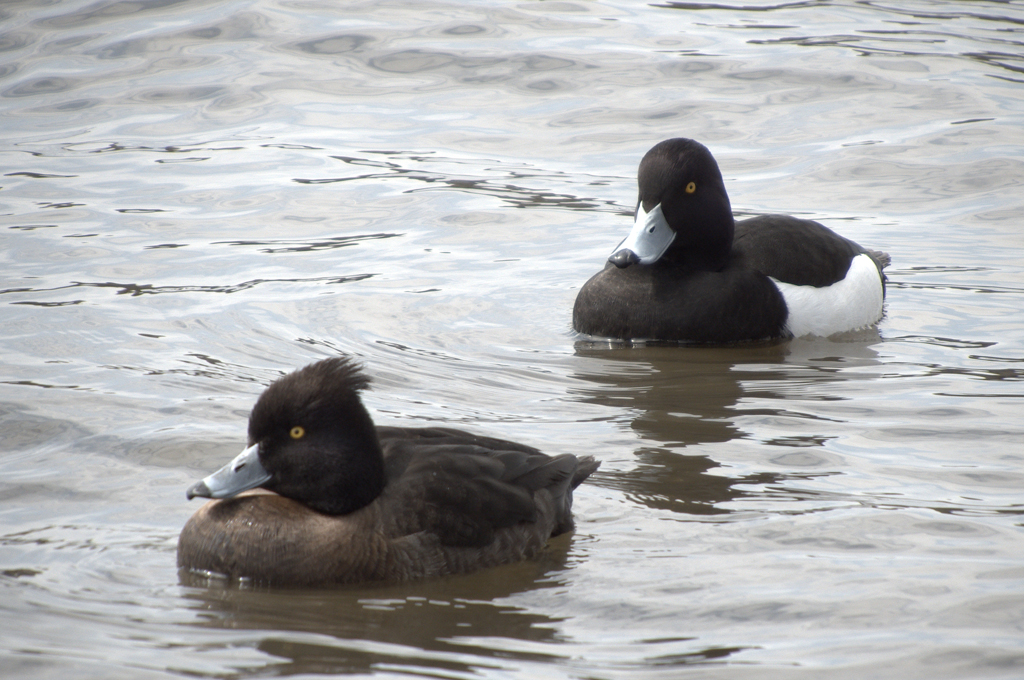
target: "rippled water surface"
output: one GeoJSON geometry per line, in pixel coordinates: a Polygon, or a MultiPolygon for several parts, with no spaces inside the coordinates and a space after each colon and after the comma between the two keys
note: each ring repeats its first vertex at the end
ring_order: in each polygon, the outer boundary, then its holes
{"type": "Polygon", "coordinates": [[[1024,2],[571,2],[256,0],[9,0],[0,4],[0,663],[5,678],[107,678],[362,675],[462,678],[1019,678],[1024,671],[1024,2]],[[182,583],[174,565],[177,533],[193,510],[183,490],[241,450],[249,408],[265,384],[295,367],[342,351],[360,357],[375,381],[366,401],[379,424],[451,424],[527,442],[550,452],[594,453],[604,465],[576,494],[577,532],[556,540],[540,560],[458,578],[384,588],[272,592],[182,583]],[[876,329],[842,337],[733,348],[617,347],[588,342],[569,328],[574,295],[630,227],[638,159],[657,141],[674,136],[696,137],[716,153],[738,215],[782,211],[810,217],[892,257],[885,316],[876,329]]]}

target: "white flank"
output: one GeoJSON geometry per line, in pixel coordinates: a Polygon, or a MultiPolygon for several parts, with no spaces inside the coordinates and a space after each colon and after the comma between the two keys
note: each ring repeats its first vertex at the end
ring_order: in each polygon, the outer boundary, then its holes
{"type": "Polygon", "coordinates": [[[785,329],[795,337],[806,335],[828,336],[840,332],[862,328],[877,322],[882,316],[883,288],[877,267],[868,255],[862,254],[854,258],[844,279],[828,287],[799,286],[772,279],[782,294],[789,311],[785,329]]]}

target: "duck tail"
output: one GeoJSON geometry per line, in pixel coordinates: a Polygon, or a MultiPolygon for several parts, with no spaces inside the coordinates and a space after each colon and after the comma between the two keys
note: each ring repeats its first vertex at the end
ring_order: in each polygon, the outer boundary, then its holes
{"type": "Polygon", "coordinates": [[[573,490],[577,487],[599,468],[600,464],[593,456],[583,456],[578,458],[578,465],[572,476],[570,485],[573,490]]]}
{"type": "Polygon", "coordinates": [[[555,525],[550,535],[555,536],[574,530],[575,526],[572,513],[573,491],[599,467],[600,462],[591,456],[583,456],[578,458],[570,454],[556,457],[560,459],[571,459],[573,464],[572,474],[566,476],[564,485],[557,489],[551,489],[558,508],[555,525]]]}
{"type": "Polygon", "coordinates": [[[864,248],[865,252],[876,264],[880,270],[881,270],[887,267],[891,264],[891,258],[889,254],[885,252],[871,249],[864,248]]]}

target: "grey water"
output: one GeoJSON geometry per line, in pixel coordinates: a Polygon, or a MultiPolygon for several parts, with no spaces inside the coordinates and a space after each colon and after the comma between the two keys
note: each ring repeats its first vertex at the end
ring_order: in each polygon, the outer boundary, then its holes
{"type": "Polygon", "coordinates": [[[4,0],[0,8],[0,671],[4,678],[214,678],[355,676],[457,678],[1020,678],[1024,668],[1024,3],[927,1],[675,2],[488,0],[4,0]],[[177,533],[198,504],[185,501],[185,488],[242,450],[248,411],[265,384],[296,367],[339,352],[355,355],[374,379],[366,402],[378,424],[446,424],[529,443],[546,451],[594,454],[603,468],[576,496],[577,531],[554,541],[541,559],[462,577],[399,586],[293,591],[188,583],[174,567],[177,533]],[[876,328],[843,336],[725,348],[618,346],[589,341],[570,330],[574,294],[630,228],[638,160],[652,144],[675,135],[696,138],[717,155],[736,214],[788,213],[811,218],[892,257],[884,317],[876,328]]]}

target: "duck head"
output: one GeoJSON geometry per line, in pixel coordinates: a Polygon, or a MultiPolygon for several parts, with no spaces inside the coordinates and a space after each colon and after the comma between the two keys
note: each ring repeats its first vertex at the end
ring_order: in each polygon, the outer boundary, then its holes
{"type": "Polygon", "coordinates": [[[648,151],[640,163],[638,174],[639,193],[634,226],[630,233],[615,249],[608,260],[621,269],[636,264],[649,265],[663,260],[674,265],[716,270],[725,266],[731,248],[734,226],[730,203],[718,165],[709,150],[698,142],[683,138],[675,138],[661,142],[648,151]]]}
{"type": "Polygon", "coordinates": [[[359,393],[370,381],[350,359],[341,357],[327,359],[307,366],[281,378],[269,386],[259,398],[250,415],[247,447],[231,462],[188,489],[187,497],[228,498],[248,489],[260,487],[300,502],[322,513],[335,515],[349,513],[372,502],[383,490],[385,479],[383,457],[371,417],[361,402],[359,393]]]}

